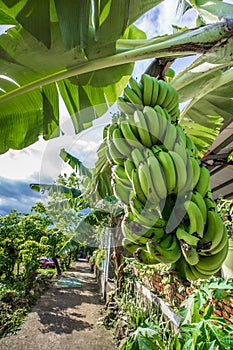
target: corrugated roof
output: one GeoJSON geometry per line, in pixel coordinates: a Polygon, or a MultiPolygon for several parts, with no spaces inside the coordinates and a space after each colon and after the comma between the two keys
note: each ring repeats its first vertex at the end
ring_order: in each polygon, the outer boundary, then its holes
{"type": "Polygon", "coordinates": [[[210,170],[211,178],[211,186],[213,194],[214,199],[223,194],[224,198],[233,199],[233,162],[227,162],[228,156],[233,150],[233,120],[229,124],[222,129],[218,136],[210,147],[208,151],[202,159],[203,164],[210,170]]]}

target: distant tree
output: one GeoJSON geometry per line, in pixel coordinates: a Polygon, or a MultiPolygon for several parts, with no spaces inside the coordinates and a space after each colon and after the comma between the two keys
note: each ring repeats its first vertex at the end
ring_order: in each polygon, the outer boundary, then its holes
{"type": "Polygon", "coordinates": [[[0,217],[0,276],[4,276],[8,280],[13,278],[14,274],[14,269],[17,262],[19,262],[19,244],[25,239],[21,234],[20,225],[21,213],[17,212],[16,210],[12,210],[9,214],[0,217]]]}

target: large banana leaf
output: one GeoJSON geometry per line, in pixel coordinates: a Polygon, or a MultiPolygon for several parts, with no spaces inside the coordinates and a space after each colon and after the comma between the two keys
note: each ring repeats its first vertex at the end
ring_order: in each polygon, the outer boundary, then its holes
{"type": "Polygon", "coordinates": [[[222,126],[227,125],[233,118],[233,83],[233,65],[232,56],[233,40],[230,39],[227,46],[216,49],[213,57],[213,52],[199,57],[196,61],[175,77],[171,83],[179,93],[179,100],[184,106],[181,112],[180,123],[193,140],[200,150],[205,151],[214,140],[222,126]]]}
{"type": "Polygon", "coordinates": [[[80,241],[78,235],[72,235],[69,240],[63,245],[59,252],[60,255],[65,255],[70,253],[76,249],[80,246],[80,241]]]}
{"type": "Polygon", "coordinates": [[[68,162],[69,165],[77,172],[78,172],[79,176],[83,177],[87,177],[89,178],[91,177],[91,173],[90,169],[83,165],[83,164],[80,160],[69,153],[63,149],[61,149],[60,152],[60,156],[63,160],[64,162],[68,162]]]}
{"type": "MultiPolygon", "coordinates": [[[[9,0],[0,0],[0,23],[15,25],[0,37],[0,131],[0,137],[2,141],[0,147],[0,153],[5,153],[9,148],[21,149],[35,142],[41,134],[47,139],[52,137],[59,136],[59,93],[60,93],[71,116],[76,133],[89,126],[94,119],[103,114],[121,93],[132,72],[133,64],[128,63],[119,67],[114,67],[91,73],[83,79],[79,74],[78,69],[87,63],[116,53],[116,40],[120,38],[135,39],[145,39],[145,33],[135,28],[131,30],[126,29],[146,11],[163,0],[132,0],[128,3],[123,0],[70,0],[66,2],[59,0],[44,0],[40,1],[28,0],[13,1],[9,0]],[[85,108],[101,104],[101,108],[89,110],[89,117],[83,115],[79,112],[85,108]]],[[[84,72],[92,72],[91,68],[84,72]]]]}
{"type": "Polygon", "coordinates": [[[36,141],[41,134],[47,139],[60,135],[59,122],[60,112],[58,106],[60,93],[70,114],[76,133],[85,128],[91,126],[93,119],[103,114],[119,95],[126,84],[132,71],[132,62],[145,58],[156,57],[182,57],[199,53],[205,53],[212,48],[213,59],[215,58],[214,49],[223,46],[227,52],[232,51],[233,20],[224,21],[193,30],[182,31],[171,35],[145,40],[145,34],[129,26],[143,13],[162,1],[160,0],[132,0],[127,2],[123,0],[96,0],[92,1],[70,0],[68,5],[60,0],[51,0],[48,8],[48,1],[44,0],[35,5],[35,1],[31,0],[14,1],[10,0],[0,0],[0,23],[6,17],[6,23],[10,23],[12,18],[17,22],[16,26],[0,36],[0,63],[2,70],[0,76],[0,136],[2,141],[0,147],[0,153],[4,153],[10,148],[20,149],[29,145],[36,141]],[[82,113],[87,107],[91,108],[88,113],[82,113]]]}
{"type": "Polygon", "coordinates": [[[49,193],[49,195],[53,195],[54,193],[62,195],[67,198],[69,199],[72,198],[76,198],[80,197],[82,193],[81,192],[79,189],[73,187],[73,188],[68,187],[63,185],[59,185],[51,184],[53,185],[43,184],[30,184],[30,188],[35,191],[38,192],[43,192],[48,191],[49,193]]]}
{"type": "Polygon", "coordinates": [[[206,23],[212,23],[220,21],[223,18],[232,18],[233,16],[233,8],[232,4],[224,3],[220,0],[189,0],[190,3],[198,12],[202,21],[206,23]]]}
{"type": "Polygon", "coordinates": [[[59,253],[59,254],[64,255],[69,253],[76,249],[80,243],[87,242],[89,246],[93,246],[93,247],[97,246],[98,237],[101,233],[101,229],[100,226],[104,223],[106,226],[109,222],[109,212],[97,209],[90,209],[80,220],[77,224],[75,231],[76,233],[71,236],[68,241],[64,244],[59,253]]]}

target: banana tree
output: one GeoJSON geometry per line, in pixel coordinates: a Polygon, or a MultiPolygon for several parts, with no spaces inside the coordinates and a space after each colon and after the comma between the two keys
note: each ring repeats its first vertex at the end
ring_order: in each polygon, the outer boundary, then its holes
{"type": "Polygon", "coordinates": [[[59,230],[63,231],[65,242],[59,253],[61,255],[66,255],[71,253],[77,249],[80,245],[86,242],[89,247],[97,247],[107,229],[111,232],[112,238],[112,247],[116,274],[119,281],[122,272],[119,268],[121,265],[123,256],[122,251],[122,236],[120,226],[124,211],[121,203],[114,197],[110,183],[110,173],[108,178],[104,172],[110,170],[104,152],[98,159],[96,163],[96,167],[93,169],[85,167],[81,161],[68,152],[62,149],[60,153],[61,158],[71,166],[75,172],[70,178],[59,179],[59,184],[31,184],[30,187],[36,191],[47,192],[51,199],[47,205],[47,209],[51,217],[55,218],[54,225],[58,226],[59,230]],[[102,191],[100,186],[104,183],[108,183],[108,192],[102,191]],[[81,209],[87,209],[82,215],[78,215],[81,209]],[[101,169],[104,163],[106,165],[105,170],[101,169]],[[72,212],[70,217],[66,213],[72,212]],[[68,224],[70,218],[73,223],[68,224]],[[64,222],[62,227],[59,221],[64,222]],[[78,188],[74,185],[78,183],[78,188]]]}
{"type": "Polygon", "coordinates": [[[46,140],[61,135],[59,100],[61,96],[66,106],[76,133],[92,125],[93,120],[104,114],[110,105],[117,100],[132,73],[134,62],[147,58],[174,60],[178,58],[200,54],[199,58],[171,81],[180,94],[180,100],[185,106],[181,111],[181,122],[200,149],[211,144],[222,122],[227,123],[231,118],[233,109],[232,94],[232,68],[233,6],[219,0],[207,1],[178,1],[184,4],[184,12],[193,6],[199,13],[196,29],[176,28],[174,34],[147,39],[145,33],[136,28],[133,24],[141,15],[159,4],[163,0],[132,0],[128,2],[121,0],[70,1],[66,4],[61,0],[42,1],[38,2],[31,0],[0,0],[0,24],[12,26],[0,36],[0,61],[1,65],[0,80],[0,134],[1,140],[0,153],[6,152],[9,148],[21,149],[37,141],[41,134],[46,140]],[[83,112],[88,108],[88,113],[83,112]]]}

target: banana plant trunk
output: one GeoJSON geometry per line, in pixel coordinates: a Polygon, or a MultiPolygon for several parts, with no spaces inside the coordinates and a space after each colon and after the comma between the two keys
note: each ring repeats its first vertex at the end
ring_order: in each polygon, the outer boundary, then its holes
{"type": "Polygon", "coordinates": [[[54,262],[57,272],[58,275],[61,275],[62,273],[58,260],[56,256],[55,255],[52,259],[54,262]]]}

